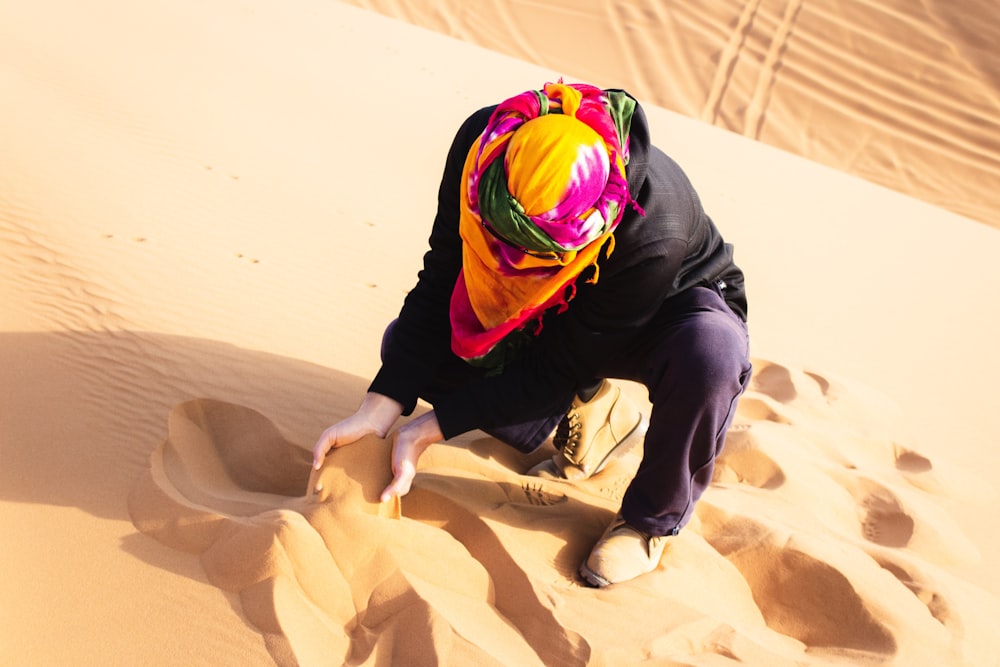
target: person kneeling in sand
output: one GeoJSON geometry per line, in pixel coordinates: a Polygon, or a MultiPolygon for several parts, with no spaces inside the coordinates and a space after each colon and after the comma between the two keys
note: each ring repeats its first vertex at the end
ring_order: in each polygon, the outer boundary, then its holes
{"type": "Polygon", "coordinates": [[[645,430],[642,460],[622,500],[621,509],[579,569],[582,577],[595,587],[626,581],[655,569],[667,541],[689,521],[696,501],[711,481],[713,466],[751,372],[743,273],[679,165],[651,143],[644,111],[627,91],[552,82],[471,114],[458,130],[446,159],[428,251],[416,285],[382,339],[382,364],[357,412],[324,431],[313,449],[317,470],[330,450],[374,433],[384,438],[400,416],[410,414],[421,396],[434,408],[396,430],[392,458],[393,481],[382,493],[383,500],[408,493],[421,455],[429,445],[477,428],[522,452],[533,452],[551,436],[558,453],[527,473],[576,481],[593,475],[645,430]],[[647,429],[642,413],[609,378],[634,380],[647,386],[652,407],[647,429]]]}

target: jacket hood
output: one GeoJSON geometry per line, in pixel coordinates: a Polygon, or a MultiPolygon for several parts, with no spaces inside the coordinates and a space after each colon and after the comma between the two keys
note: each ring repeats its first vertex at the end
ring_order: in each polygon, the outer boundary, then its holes
{"type": "MultiPolygon", "coordinates": [[[[630,195],[634,198],[638,198],[638,194],[646,180],[650,156],[651,141],[649,128],[645,112],[637,101],[631,120],[629,135],[629,159],[626,169],[626,173],[630,195]]],[[[625,93],[634,99],[627,91],[620,91],[625,93]]]]}

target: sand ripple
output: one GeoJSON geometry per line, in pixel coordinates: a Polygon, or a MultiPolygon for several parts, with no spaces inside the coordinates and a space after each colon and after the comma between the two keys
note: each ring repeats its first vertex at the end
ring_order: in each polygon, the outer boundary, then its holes
{"type": "Polygon", "coordinates": [[[564,73],[567,77],[630,90],[644,100],[842,170],[996,227],[1000,218],[1000,91],[999,22],[980,18],[996,14],[991,0],[853,2],[785,0],[752,0],[741,2],[658,3],[644,0],[573,5],[557,2],[527,3],[498,0],[467,11],[452,3],[409,0],[348,0],[354,4],[564,73]]]}

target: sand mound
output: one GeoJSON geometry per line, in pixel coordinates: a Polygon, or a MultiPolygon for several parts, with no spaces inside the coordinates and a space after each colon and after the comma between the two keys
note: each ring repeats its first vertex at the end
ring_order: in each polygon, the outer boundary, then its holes
{"type": "Polygon", "coordinates": [[[755,378],[741,405],[727,448],[691,527],[672,542],[658,570],[645,578],[601,591],[583,587],[574,570],[613,513],[637,461],[635,452],[583,485],[528,478],[522,473],[551,449],[525,457],[486,437],[463,448],[436,444],[424,458],[413,491],[398,505],[378,503],[377,495],[388,482],[390,442],[373,437],[334,452],[317,476],[322,492],[306,498],[310,472],[307,448],[288,441],[264,415],[243,406],[203,398],[181,404],[170,414],[168,438],[153,452],[150,472],[139,481],[128,502],[135,527],[171,547],[199,554],[209,582],[238,595],[247,618],[265,635],[270,652],[279,665],[308,664],[323,659],[353,664],[637,664],[645,660],[707,665],[711,656],[778,664],[826,664],[840,660],[900,664],[978,664],[988,635],[974,590],[948,574],[947,565],[978,557],[974,548],[943,512],[947,481],[935,478],[934,463],[891,439],[891,418],[872,412],[873,398],[825,377],[758,360],[755,378]]]}

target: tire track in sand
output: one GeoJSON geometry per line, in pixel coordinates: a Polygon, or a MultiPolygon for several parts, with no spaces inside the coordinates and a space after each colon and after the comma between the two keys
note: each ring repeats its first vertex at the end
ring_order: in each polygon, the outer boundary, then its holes
{"type": "Polygon", "coordinates": [[[775,31],[760,71],[753,94],[746,112],[743,134],[758,141],[765,120],[771,94],[777,79],[777,75],[782,66],[783,57],[793,33],[796,20],[804,0],[789,0],[785,7],[781,22],[775,31]]]}
{"type": "Polygon", "coordinates": [[[716,124],[725,97],[748,36],[752,30],[754,21],[761,4],[761,0],[753,0],[746,3],[739,17],[728,42],[720,55],[718,66],[707,96],[701,115],[701,120],[712,124],[716,124]]]}

